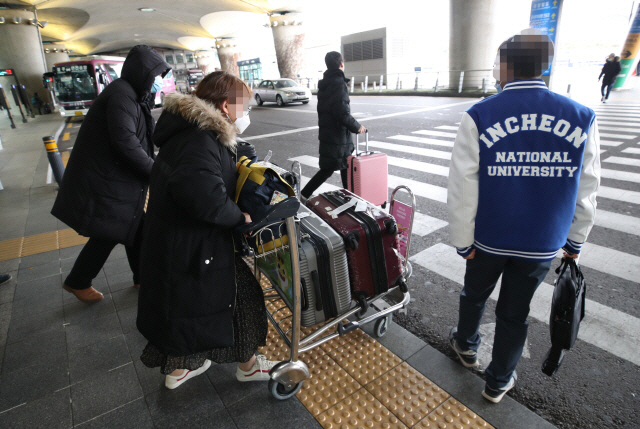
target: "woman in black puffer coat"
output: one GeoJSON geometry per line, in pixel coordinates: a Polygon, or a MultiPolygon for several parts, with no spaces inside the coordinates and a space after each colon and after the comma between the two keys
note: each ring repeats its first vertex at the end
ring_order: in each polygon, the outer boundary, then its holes
{"type": "Polygon", "coordinates": [[[236,183],[235,139],[237,128],[245,129],[248,124],[248,107],[251,91],[239,78],[224,72],[216,72],[204,77],[193,95],[170,94],[165,99],[164,110],[157,124],[153,142],[161,148],[151,173],[150,197],[144,226],[141,268],[141,285],[138,306],[137,327],[149,342],[140,359],[148,367],[159,367],[166,376],[165,387],[174,389],[190,378],[205,372],[211,362],[242,362],[235,373],[239,381],[269,380],[268,372],[275,363],[254,355],[258,347],[265,344],[267,327],[263,293],[259,284],[244,261],[235,255],[232,234],[233,228],[251,220],[234,202],[236,183]]]}

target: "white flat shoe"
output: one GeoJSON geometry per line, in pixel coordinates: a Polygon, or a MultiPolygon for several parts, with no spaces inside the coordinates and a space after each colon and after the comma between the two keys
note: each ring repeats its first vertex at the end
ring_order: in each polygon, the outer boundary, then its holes
{"type": "Polygon", "coordinates": [[[206,360],[204,364],[199,369],[195,370],[185,370],[182,375],[176,376],[166,375],[165,380],[165,387],[169,389],[175,389],[188,380],[203,373],[207,371],[211,365],[211,360],[206,360]]]}
{"type": "Polygon", "coordinates": [[[249,371],[242,371],[238,365],[236,373],[236,377],[238,381],[242,382],[253,381],[268,381],[270,378],[269,371],[279,362],[267,360],[264,355],[258,355],[254,364],[249,371]]]}

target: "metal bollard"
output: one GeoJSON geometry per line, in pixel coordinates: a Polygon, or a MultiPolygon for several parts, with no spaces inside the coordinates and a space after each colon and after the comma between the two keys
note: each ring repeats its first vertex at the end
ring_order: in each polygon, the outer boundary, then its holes
{"type": "Polygon", "coordinates": [[[397,92],[400,88],[400,76],[398,73],[398,76],[396,84],[396,90],[397,92]]]}
{"type": "Polygon", "coordinates": [[[419,83],[419,78],[420,77],[416,76],[415,83],[414,91],[418,91],[419,83]]]}
{"type": "Polygon", "coordinates": [[[374,80],[372,86],[373,84],[373,90],[375,91],[377,88],[376,83],[374,80]]]}
{"type": "Polygon", "coordinates": [[[352,76],[350,84],[351,82],[350,92],[353,93],[354,91],[354,89],[355,77],[353,77],[352,76]]]}
{"type": "Polygon", "coordinates": [[[368,89],[368,76],[369,75],[365,76],[364,88],[364,92],[366,93],[368,89]]]}
{"type": "Polygon", "coordinates": [[[439,80],[439,72],[437,72],[436,80],[434,90],[434,92],[438,93],[436,92],[438,92],[439,80]]]}
{"type": "Polygon", "coordinates": [[[567,93],[567,97],[571,98],[571,84],[568,84],[567,93]]]}
{"type": "Polygon", "coordinates": [[[47,136],[42,138],[47,152],[48,159],[55,179],[59,186],[61,185],[63,177],[64,171],[64,165],[62,161],[61,156],[58,150],[57,143],[54,136],[47,136]]]}
{"type": "Polygon", "coordinates": [[[487,94],[487,89],[486,80],[487,79],[483,78],[482,83],[482,87],[483,93],[487,94]]]}
{"type": "Polygon", "coordinates": [[[460,93],[462,92],[464,77],[464,71],[461,71],[460,74],[459,85],[458,89],[458,93],[460,93]]]}
{"type": "Polygon", "coordinates": [[[23,124],[28,122],[26,118],[21,104],[20,101],[18,93],[17,88],[15,85],[11,85],[11,91],[16,105],[19,109],[20,112],[23,119],[22,120],[23,124]]]}
{"type": "Polygon", "coordinates": [[[383,85],[384,79],[384,75],[381,75],[380,77],[379,92],[382,92],[383,85]]]}

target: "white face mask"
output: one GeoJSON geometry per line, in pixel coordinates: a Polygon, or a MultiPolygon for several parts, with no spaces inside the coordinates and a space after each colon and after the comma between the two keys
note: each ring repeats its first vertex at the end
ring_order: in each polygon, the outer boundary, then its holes
{"type": "Polygon", "coordinates": [[[493,70],[493,77],[498,81],[500,81],[500,52],[498,49],[498,52],[494,61],[493,70]]]}
{"type": "Polygon", "coordinates": [[[241,134],[245,131],[250,124],[249,112],[248,111],[244,111],[242,117],[236,119],[234,123],[236,127],[238,133],[241,134]]]}

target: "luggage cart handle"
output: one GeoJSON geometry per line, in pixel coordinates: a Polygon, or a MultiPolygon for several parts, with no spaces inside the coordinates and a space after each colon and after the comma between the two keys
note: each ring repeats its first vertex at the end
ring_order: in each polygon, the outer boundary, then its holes
{"type": "MultiPolygon", "coordinates": [[[[365,134],[365,154],[369,153],[369,149],[368,146],[369,142],[369,138],[368,129],[367,129],[364,134],[365,134]]],[[[356,133],[356,155],[358,155],[358,148],[360,143],[359,140],[359,135],[361,134],[356,133]]]]}

